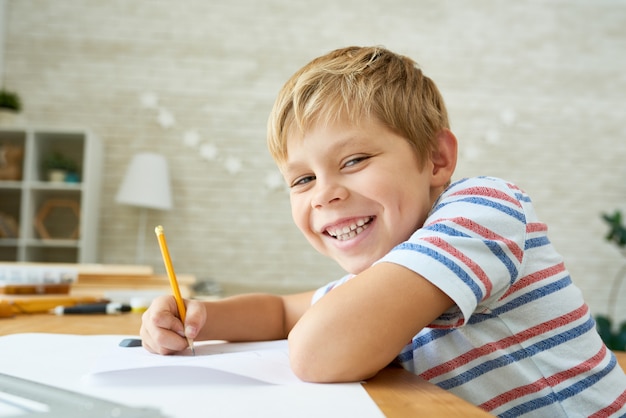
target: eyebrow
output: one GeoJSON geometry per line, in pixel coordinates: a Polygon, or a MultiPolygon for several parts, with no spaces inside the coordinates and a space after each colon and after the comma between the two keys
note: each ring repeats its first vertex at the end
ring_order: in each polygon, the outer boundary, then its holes
{"type": "MultiPolygon", "coordinates": [[[[366,144],[369,142],[362,137],[351,132],[348,135],[340,137],[332,143],[331,150],[336,153],[353,145],[366,144]]],[[[301,162],[289,163],[289,152],[287,152],[287,158],[280,168],[280,171],[284,174],[296,169],[301,165],[301,162]]],[[[305,141],[305,138],[300,138],[299,141],[305,141]]]]}

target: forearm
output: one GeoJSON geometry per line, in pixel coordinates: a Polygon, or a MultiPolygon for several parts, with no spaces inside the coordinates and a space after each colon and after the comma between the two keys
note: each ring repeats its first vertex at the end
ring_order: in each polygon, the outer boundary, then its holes
{"type": "Polygon", "coordinates": [[[196,339],[200,340],[254,341],[281,339],[287,337],[283,299],[279,296],[267,294],[250,294],[231,297],[216,301],[204,302],[204,307],[206,311],[206,322],[196,339]]]}
{"type": "Polygon", "coordinates": [[[391,362],[412,337],[453,304],[447,296],[424,278],[401,266],[389,263],[382,263],[376,265],[357,277],[334,289],[320,300],[302,317],[289,336],[290,358],[295,373],[303,380],[315,382],[331,382],[356,381],[368,378],[391,362]]]}

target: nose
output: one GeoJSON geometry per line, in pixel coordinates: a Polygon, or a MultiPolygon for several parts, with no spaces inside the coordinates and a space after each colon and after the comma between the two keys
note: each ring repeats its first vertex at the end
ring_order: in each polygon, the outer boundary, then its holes
{"type": "Polygon", "coordinates": [[[314,194],[310,204],[315,208],[320,208],[332,203],[338,202],[346,199],[348,195],[348,189],[336,179],[332,178],[321,178],[318,176],[315,181],[314,194]]]}

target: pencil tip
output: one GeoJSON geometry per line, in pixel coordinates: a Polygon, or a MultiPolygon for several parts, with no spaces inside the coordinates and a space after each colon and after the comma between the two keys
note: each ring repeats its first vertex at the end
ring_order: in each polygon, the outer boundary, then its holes
{"type": "Polygon", "coordinates": [[[191,338],[187,338],[188,344],[193,356],[195,356],[195,349],[193,341],[191,338]]]}

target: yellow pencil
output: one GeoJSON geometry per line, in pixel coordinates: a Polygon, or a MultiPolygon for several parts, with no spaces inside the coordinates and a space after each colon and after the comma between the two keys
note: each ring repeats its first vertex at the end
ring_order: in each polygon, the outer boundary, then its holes
{"type": "MultiPolygon", "coordinates": [[[[186,315],[186,310],[173,267],[166,241],[163,227],[159,225],[155,229],[158,241],[171,287],[174,295],[180,318],[184,326],[186,315]]],[[[193,340],[188,337],[187,338],[188,343],[193,355],[195,355],[195,350],[193,344],[193,340]]]]}

